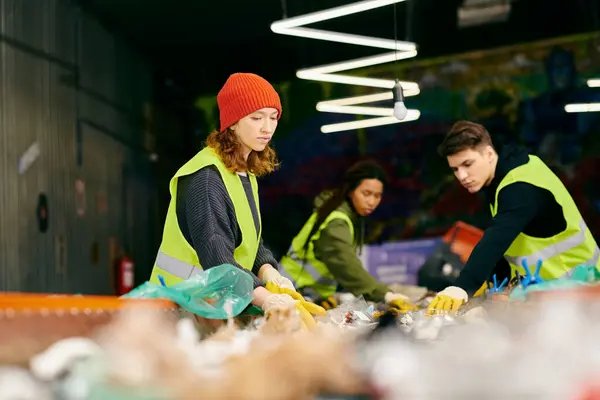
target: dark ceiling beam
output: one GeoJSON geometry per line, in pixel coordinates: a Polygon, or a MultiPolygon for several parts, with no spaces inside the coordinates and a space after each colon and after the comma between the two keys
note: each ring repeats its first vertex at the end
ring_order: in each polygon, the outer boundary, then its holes
{"type": "MultiPolygon", "coordinates": [[[[293,79],[296,69],[370,55],[373,50],[354,46],[276,35],[269,31],[270,22],[281,18],[282,12],[279,0],[257,0],[253,2],[241,2],[235,14],[231,12],[231,1],[204,2],[181,0],[177,2],[178,9],[165,9],[162,14],[157,12],[165,3],[161,0],[80,0],[84,7],[99,18],[108,29],[118,32],[151,58],[158,72],[194,94],[211,93],[217,90],[229,73],[244,70],[264,74],[274,81],[293,79]],[[194,18],[205,14],[206,18],[194,18]]],[[[592,3],[597,4],[599,0],[519,0],[514,3],[509,22],[466,29],[457,28],[456,11],[462,0],[410,0],[413,5],[410,38],[419,44],[420,57],[433,57],[537,40],[558,36],[600,29],[594,22],[592,3]]],[[[393,34],[393,6],[314,25],[326,29],[391,38],[393,34]]],[[[350,2],[350,0],[287,0],[289,17],[350,2]]],[[[406,39],[406,3],[398,3],[398,39],[406,39]]]]}

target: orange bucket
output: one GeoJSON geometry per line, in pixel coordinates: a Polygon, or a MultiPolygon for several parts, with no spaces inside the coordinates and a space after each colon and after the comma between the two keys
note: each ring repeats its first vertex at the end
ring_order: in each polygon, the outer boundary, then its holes
{"type": "Polygon", "coordinates": [[[165,299],[124,299],[113,296],[86,296],[4,292],[0,296],[0,363],[9,364],[26,365],[32,356],[44,350],[56,341],[71,337],[89,337],[99,328],[109,323],[118,312],[127,306],[134,306],[141,311],[176,313],[178,309],[177,304],[165,299]]]}

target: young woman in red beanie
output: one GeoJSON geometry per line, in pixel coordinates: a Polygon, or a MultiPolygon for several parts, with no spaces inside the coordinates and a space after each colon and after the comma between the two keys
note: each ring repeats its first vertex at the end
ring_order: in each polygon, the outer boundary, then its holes
{"type": "Polygon", "coordinates": [[[224,264],[234,265],[252,276],[255,286],[253,303],[266,311],[277,305],[294,305],[300,312],[305,324],[314,324],[314,320],[304,308],[302,299],[297,295],[291,282],[279,274],[276,261],[271,253],[263,244],[261,236],[261,221],[256,177],[265,175],[273,171],[278,164],[275,152],[269,145],[282,113],[280,98],[274,88],[264,79],[254,74],[237,73],[230,76],[216,97],[220,115],[220,128],[209,135],[205,147],[181,168],[170,181],[171,198],[164,229],[163,238],[150,281],[158,282],[160,274],[168,286],[186,279],[205,269],[224,264]],[[271,290],[265,289],[265,282],[271,290]]]}

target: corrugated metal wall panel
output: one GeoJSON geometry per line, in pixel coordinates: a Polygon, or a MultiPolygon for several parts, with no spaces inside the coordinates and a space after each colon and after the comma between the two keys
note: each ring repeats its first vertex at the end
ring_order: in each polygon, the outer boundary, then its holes
{"type": "Polygon", "coordinates": [[[74,63],[75,36],[73,32],[76,11],[73,7],[68,7],[65,1],[55,0],[0,0],[2,11],[2,33],[12,39],[27,45],[34,49],[48,53],[60,60],[69,63],[74,63]]]}
{"type": "Polygon", "coordinates": [[[94,128],[83,126],[83,161],[82,174],[84,178],[86,195],[86,206],[85,215],[79,218],[81,222],[79,245],[75,253],[70,255],[73,261],[82,260],[73,270],[78,276],[77,282],[85,282],[85,287],[75,281],[72,290],[79,290],[88,293],[105,293],[111,290],[108,251],[99,251],[97,261],[93,260],[93,248],[96,244],[99,249],[108,249],[109,237],[114,236],[122,244],[127,234],[124,230],[124,205],[122,201],[122,171],[128,152],[122,144],[94,128]],[[100,204],[105,201],[105,205],[100,204]]]}
{"type": "Polygon", "coordinates": [[[113,236],[136,261],[151,265],[156,243],[147,235],[156,231],[156,213],[149,204],[156,193],[150,162],[142,150],[142,109],[152,93],[150,68],[122,43],[96,22],[72,7],[67,0],[0,0],[0,180],[0,290],[110,293],[112,289],[108,241],[113,236]],[[49,230],[45,233],[39,232],[36,214],[39,193],[47,194],[49,206],[49,230]],[[18,160],[33,143],[39,144],[40,155],[26,172],[19,174],[18,160]],[[85,212],[80,216],[77,211],[81,200],[76,195],[76,183],[79,179],[85,186],[85,212]]]}
{"type": "MultiPolygon", "coordinates": [[[[130,249],[131,253],[137,255],[138,275],[136,283],[140,284],[150,276],[162,234],[163,221],[158,210],[159,204],[159,198],[156,193],[157,180],[151,166],[147,165],[145,169],[139,168],[133,170],[129,167],[125,166],[123,186],[124,201],[127,206],[124,218],[126,225],[126,232],[135,232],[134,236],[128,234],[124,241],[126,248],[130,249]]],[[[164,192],[168,192],[168,182],[163,185],[164,192]]],[[[139,154],[134,156],[140,158],[139,154]]]]}
{"type": "Polygon", "coordinates": [[[109,99],[115,99],[116,89],[116,61],[115,40],[98,22],[87,19],[79,27],[79,61],[81,69],[81,83],[83,87],[89,88],[101,94],[109,99]]]}

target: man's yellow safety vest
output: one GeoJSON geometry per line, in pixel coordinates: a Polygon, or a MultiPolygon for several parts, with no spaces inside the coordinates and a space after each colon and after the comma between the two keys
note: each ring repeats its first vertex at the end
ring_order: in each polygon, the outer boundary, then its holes
{"type": "Polygon", "coordinates": [[[503,187],[516,182],[524,182],[547,190],[553,194],[558,204],[562,207],[567,226],[564,231],[550,238],[537,238],[520,233],[505,253],[504,257],[509,263],[515,276],[515,271],[525,274],[523,263],[525,259],[533,275],[538,260],[542,261],[540,276],[544,279],[554,279],[564,276],[568,276],[577,265],[594,265],[599,269],[600,250],[567,189],[556,175],[537,156],[529,155],[529,162],[512,170],[502,179],[496,191],[494,203],[490,206],[492,216],[496,215],[498,207],[498,195],[503,187]]]}
{"type": "MultiPolygon", "coordinates": [[[[154,283],[159,283],[158,275],[162,275],[168,287],[172,285],[187,279],[203,270],[196,252],[192,246],[185,238],[179,226],[176,211],[178,178],[192,174],[209,165],[214,165],[219,171],[234,206],[237,220],[242,236],[241,244],[236,248],[233,255],[236,262],[248,270],[252,270],[258,249],[261,227],[257,236],[252,212],[242,183],[238,175],[228,170],[218,155],[211,148],[207,147],[198,153],[175,173],[170,182],[170,189],[171,199],[169,205],[164,228],[162,241],[151,276],[150,281],[154,283]]],[[[256,206],[260,222],[260,210],[256,177],[252,174],[248,173],[256,206]]]]}
{"type": "Polygon", "coordinates": [[[332,220],[337,219],[344,220],[348,224],[351,234],[352,241],[354,241],[354,226],[348,214],[338,210],[334,210],[324,221],[310,239],[308,246],[305,249],[304,245],[316,221],[317,213],[313,213],[300,232],[293,240],[287,254],[281,258],[280,265],[282,269],[281,273],[293,281],[298,289],[303,289],[304,293],[314,296],[329,297],[335,293],[338,285],[335,279],[328,269],[326,264],[316,258],[314,252],[314,244],[320,237],[322,231],[332,220]]]}

